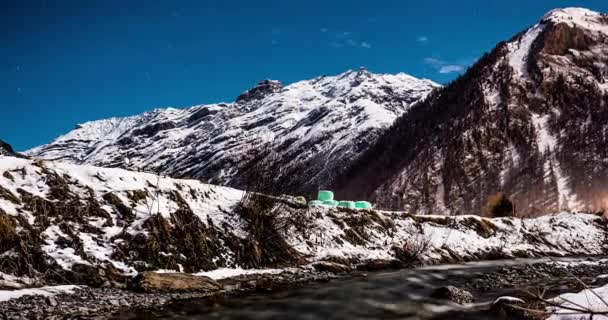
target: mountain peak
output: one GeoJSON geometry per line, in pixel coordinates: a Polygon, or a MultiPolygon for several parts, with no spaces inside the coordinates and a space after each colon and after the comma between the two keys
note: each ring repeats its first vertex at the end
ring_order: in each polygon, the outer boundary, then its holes
{"type": "Polygon", "coordinates": [[[369,71],[363,66],[362,66],[357,69],[349,69],[335,76],[336,79],[354,79],[359,78],[357,79],[369,78],[380,75],[381,74],[376,74],[369,71]]]}
{"type": "Polygon", "coordinates": [[[261,81],[253,87],[239,95],[236,100],[237,103],[242,102],[248,102],[254,100],[259,100],[270,94],[279,92],[283,87],[282,83],[277,80],[266,79],[261,81]]]}
{"type": "Polygon", "coordinates": [[[554,19],[569,20],[578,18],[591,17],[601,15],[600,13],[585,8],[579,7],[567,7],[565,8],[557,8],[550,11],[546,13],[543,19],[554,19]]]}
{"type": "Polygon", "coordinates": [[[578,27],[585,29],[602,32],[603,33],[608,34],[608,15],[590,10],[585,8],[575,7],[569,7],[567,8],[560,8],[549,11],[542,19],[541,23],[545,23],[549,22],[555,24],[564,23],[572,27],[578,27]]]}

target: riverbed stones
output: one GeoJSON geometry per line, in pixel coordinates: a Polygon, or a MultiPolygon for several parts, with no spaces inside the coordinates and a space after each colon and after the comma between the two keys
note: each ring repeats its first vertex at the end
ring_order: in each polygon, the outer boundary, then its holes
{"type": "MultiPolygon", "coordinates": [[[[79,287],[72,293],[63,293],[52,297],[58,305],[50,307],[46,296],[27,296],[0,302],[0,320],[15,319],[49,319],[53,320],[66,319],[114,319],[113,312],[129,309],[155,309],[174,301],[202,298],[224,293],[224,291],[171,293],[150,293],[136,292],[113,288],[101,288],[79,287]]],[[[312,270],[294,270],[283,272],[279,274],[249,274],[219,280],[224,286],[232,285],[237,291],[264,291],[281,289],[281,290],[301,287],[313,282],[326,282],[341,276],[327,272],[312,272],[312,270]]]]}
{"type": "Polygon", "coordinates": [[[470,303],[474,301],[474,297],[469,291],[452,286],[444,286],[446,287],[441,287],[435,290],[431,295],[432,298],[447,300],[460,304],[470,303]]]}
{"type": "Polygon", "coordinates": [[[162,293],[185,292],[211,292],[220,290],[223,288],[221,284],[208,277],[182,273],[168,273],[142,272],[135,280],[133,286],[135,290],[147,293],[162,293]]]}
{"type": "MultiPolygon", "coordinates": [[[[591,260],[586,263],[579,263],[571,265],[554,262],[507,266],[486,274],[482,277],[472,277],[466,284],[467,289],[474,291],[482,291],[491,290],[495,288],[514,288],[523,287],[539,281],[548,281],[552,279],[564,279],[563,285],[577,285],[579,281],[575,281],[572,276],[573,275],[583,280],[584,282],[599,285],[603,284],[602,280],[595,279],[595,275],[604,274],[608,273],[608,262],[602,260],[594,262],[591,260]]],[[[573,289],[582,289],[577,287],[573,287],[573,289]]]]}

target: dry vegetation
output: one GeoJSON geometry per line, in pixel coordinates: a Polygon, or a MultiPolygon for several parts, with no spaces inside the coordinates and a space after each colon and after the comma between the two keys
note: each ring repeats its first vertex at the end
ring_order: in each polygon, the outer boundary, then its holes
{"type": "Polygon", "coordinates": [[[258,155],[246,171],[247,188],[238,208],[238,213],[244,222],[248,237],[244,241],[239,261],[245,266],[254,268],[284,266],[303,263],[305,259],[301,254],[287,243],[284,236],[292,229],[299,230],[305,232],[308,213],[306,205],[295,201],[289,202],[282,193],[285,189],[280,181],[275,178],[281,170],[274,154],[269,144],[258,155]]]}

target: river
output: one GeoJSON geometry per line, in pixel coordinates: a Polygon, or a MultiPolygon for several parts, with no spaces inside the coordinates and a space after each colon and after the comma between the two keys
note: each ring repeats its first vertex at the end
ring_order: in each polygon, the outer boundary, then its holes
{"type": "MultiPolygon", "coordinates": [[[[489,311],[490,304],[499,296],[521,293],[521,288],[502,288],[480,291],[472,290],[476,300],[474,304],[463,306],[428,297],[436,288],[448,285],[464,288],[469,280],[482,278],[487,274],[505,267],[549,261],[547,259],[516,259],[449,265],[445,265],[385,272],[374,272],[347,280],[338,280],[327,283],[317,283],[304,288],[283,290],[274,292],[219,296],[209,299],[192,300],[174,303],[161,310],[131,311],[113,315],[112,319],[132,320],[149,319],[181,319],[185,320],[200,319],[291,319],[314,320],[345,319],[493,319],[497,317],[489,311]]],[[[557,278],[547,281],[547,285],[564,280],[557,278]]],[[[561,261],[578,261],[572,258],[561,261]]]]}

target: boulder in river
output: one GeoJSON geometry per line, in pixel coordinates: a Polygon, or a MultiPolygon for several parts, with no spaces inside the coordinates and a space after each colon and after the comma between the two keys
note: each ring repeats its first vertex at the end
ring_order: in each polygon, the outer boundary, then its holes
{"type": "Polygon", "coordinates": [[[162,293],[185,292],[208,292],[217,291],[223,289],[223,286],[211,278],[203,276],[199,276],[183,273],[166,273],[144,272],[136,277],[133,284],[133,289],[148,293],[162,293]]]}
{"type": "Polygon", "coordinates": [[[446,287],[441,287],[435,290],[431,295],[432,298],[449,300],[450,301],[460,304],[470,303],[474,301],[474,297],[469,291],[452,286],[444,286],[446,287]]]}

